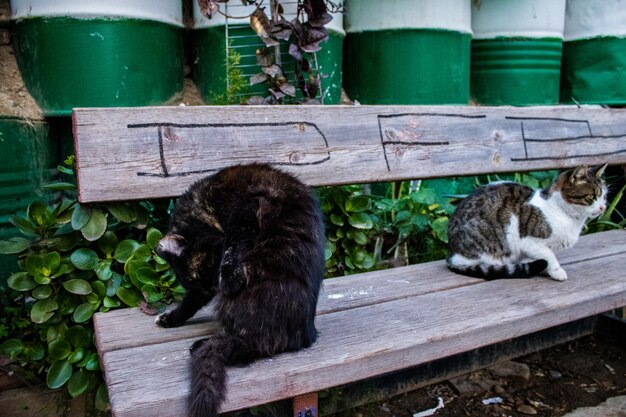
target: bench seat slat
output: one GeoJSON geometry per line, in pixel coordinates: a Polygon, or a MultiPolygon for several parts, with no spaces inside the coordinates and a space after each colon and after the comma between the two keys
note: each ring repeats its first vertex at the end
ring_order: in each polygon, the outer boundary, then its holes
{"type": "MultiPolygon", "coordinates": [[[[442,274],[440,262],[424,264],[367,273],[327,280],[324,283],[318,306],[317,315],[408,297],[419,295],[482,282],[482,280],[458,275],[447,272],[442,274]]],[[[98,349],[101,354],[114,350],[166,342],[188,337],[194,337],[209,334],[217,329],[216,323],[212,321],[212,309],[208,306],[197,313],[195,317],[182,327],[170,329],[159,328],[154,323],[154,317],[146,315],[139,309],[122,309],[94,315],[94,324],[98,349]]],[[[621,230],[603,233],[602,238],[592,235],[583,236],[576,246],[558,255],[561,262],[565,265],[571,262],[589,259],[589,257],[618,253],[623,250],[618,243],[623,239],[621,230]]]]}
{"type": "MultiPolygon", "coordinates": [[[[597,243],[596,251],[587,252],[589,260],[571,259],[568,268],[569,280],[563,283],[543,278],[527,280],[497,280],[379,303],[363,308],[357,308],[320,315],[316,322],[321,334],[319,341],[311,348],[295,354],[283,354],[271,359],[258,361],[247,367],[229,369],[228,394],[221,411],[234,410],[339,385],[423,363],[537,331],[626,305],[626,232],[619,231],[594,235],[586,240],[597,243]],[[601,245],[605,236],[616,239],[605,254],[601,245]]],[[[189,380],[187,372],[188,349],[195,337],[148,346],[105,352],[102,357],[115,417],[161,416],[184,415],[189,380]]],[[[443,263],[439,262],[440,275],[449,274],[443,263]]]]}

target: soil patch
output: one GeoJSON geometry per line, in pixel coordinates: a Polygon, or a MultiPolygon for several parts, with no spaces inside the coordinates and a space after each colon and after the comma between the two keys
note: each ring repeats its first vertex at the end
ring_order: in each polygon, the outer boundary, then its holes
{"type": "Polygon", "coordinates": [[[513,362],[493,369],[481,370],[453,380],[431,386],[381,402],[372,404],[341,413],[340,416],[363,417],[401,417],[410,416],[437,406],[439,397],[443,400],[444,408],[437,410],[435,417],[524,417],[531,415],[546,417],[559,417],[579,407],[594,406],[603,402],[608,398],[626,394],[626,345],[596,336],[589,336],[533,354],[518,358],[513,362]]]}

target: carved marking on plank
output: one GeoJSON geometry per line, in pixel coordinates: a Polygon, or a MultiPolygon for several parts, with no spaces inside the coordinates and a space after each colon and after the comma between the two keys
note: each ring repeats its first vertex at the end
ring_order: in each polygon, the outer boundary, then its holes
{"type": "Polygon", "coordinates": [[[378,122],[379,132],[385,160],[388,171],[391,171],[389,160],[387,146],[392,146],[394,156],[399,157],[405,156],[402,146],[410,147],[431,146],[446,146],[450,144],[450,141],[432,140],[424,140],[423,135],[423,131],[426,125],[430,122],[429,118],[433,117],[435,118],[432,122],[440,128],[440,120],[435,119],[441,117],[468,119],[483,119],[487,117],[486,115],[473,115],[440,113],[398,113],[400,114],[378,115],[378,122]],[[403,128],[398,129],[383,122],[386,119],[390,119],[393,124],[398,123],[400,118],[408,118],[403,128]]]}
{"type": "Polygon", "coordinates": [[[626,133],[603,135],[593,135],[589,120],[583,120],[543,117],[527,117],[505,116],[509,120],[520,120],[520,127],[525,153],[525,158],[511,158],[512,162],[547,160],[563,160],[586,157],[608,156],[626,153],[626,145],[624,141],[626,133]],[[577,142],[585,140],[585,149],[595,149],[599,150],[614,149],[607,152],[578,153],[563,155],[554,154],[557,149],[554,145],[561,142],[577,142]]]}
{"type": "Polygon", "coordinates": [[[322,131],[315,123],[300,121],[294,122],[259,123],[217,123],[187,124],[163,122],[155,123],[127,124],[128,129],[156,129],[160,161],[160,172],[137,171],[137,176],[148,176],[165,178],[175,176],[185,176],[215,172],[229,164],[221,166],[213,164],[211,168],[192,169],[206,161],[201,158],[191,159],[183,166],[173,166],[169,164],[168,155],[197,154],[194,150],[202,149],[207,143],[207,139],[213,141],[221,139],[239,142],[237,148],[244,146],[248,149],[258,147],[258,151],[266,157],[265,161],[259,158],[254,158],[249,161],[263,162],[279,166],[290,166],[317,165],[329,161],[331,157],[327,139],[322,131]],[[270,153],[266,152],[267,142],[254,140],[260,138],[266,138],[276,134],[275,128],[283,128],[298,131],[290,138],[302,147],[298,150],[293,150],[293,143],[287,144],[290,151],[281,153],[280,148],[270,153]],[[313,135],[307,133],[307,126],[314,129],[313,135]],[[271,128],[265,136],[263,128],[271,128]]]}

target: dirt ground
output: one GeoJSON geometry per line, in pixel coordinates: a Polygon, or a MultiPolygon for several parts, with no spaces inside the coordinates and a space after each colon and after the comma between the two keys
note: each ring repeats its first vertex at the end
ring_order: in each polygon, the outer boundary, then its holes
{"type": "Polygon", "coordinates": [[[460,378],[431,386],[381,402],[372,404],[341,413],[341,417],[400,417],[411,416],[437,406],[440,397],[445,405],[435,413],[435,417],[524,417],[531,415],[546,417],[559,417],[579,407],[598,405],[610,397],[626,394],[626,344],[595,336],[590,336],[517,359],[513,362],[488,370],[481,370],[460,378]]]}

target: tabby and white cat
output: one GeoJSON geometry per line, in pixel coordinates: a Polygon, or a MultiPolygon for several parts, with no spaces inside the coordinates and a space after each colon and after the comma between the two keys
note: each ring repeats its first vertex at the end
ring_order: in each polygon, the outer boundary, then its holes
{"type": "Polygon", "coordinates": [[[545,272],[553,279],[563,281],[567,279],[567,274],[556,259],[554,251],[571,247],[576,243],[586,221],[603,213],[606,208],[607,188],[601,176],[608,164],[592,168],[582,166],[562,172],[546,190],[535,190],[523,185],[511,182],[496,182],[479,188],[461,202],[449,222],[448,235],[449,239],[447,265],[453,271],[461,274],[488,279],[505,278],[526,278],[545,272]]]}

